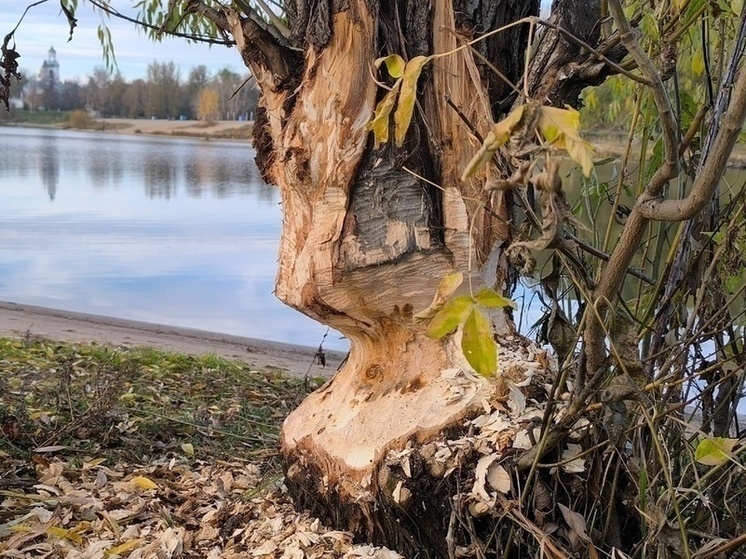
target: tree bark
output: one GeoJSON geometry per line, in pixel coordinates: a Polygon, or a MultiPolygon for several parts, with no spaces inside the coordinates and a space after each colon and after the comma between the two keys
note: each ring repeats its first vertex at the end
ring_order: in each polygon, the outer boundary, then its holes
{"type": "MultiPolygon", "coordinates": [[[[456,270],[466,274],[464,293],[486,286],[502,291],[510,284],[503,250],[510,241],[510,200],[502,193],[488,194],[482,186],[492,175],[509,176],[509,165],[488,166],[470,181],[460,182],[460,175],[494,122],[504,116],[516,100],[515,88],[491,71],[486,59],[514,84],[521,84],[529,26],[517,26],[466,49],[455,50],[476,36],[539,12],[538,0],[528,2],[475,0],[393,2],[372,0],[297,0],[289,4],[290,48],[248,19],[228,9],[211,15],[233,34],[244,59],[263,91],[254,135],[258,163],[265,179],[281,188],[284,218],[275,295],[287,304],[343,333],[350,342],[350,357],[332,380],[305,400],[285,421],[280,442],[289,488],[299,503],[341,527],[409,554],[425,549],[431,557],[449,557],[455,544],[449,526],[457,485],[471,474],[443,478],[444,471],[425,447],[468,428],[467,423],[507,391],[505,382],[472,377],[458,344],[459,333],[436,341],[425,336],[426,325],[413,320],[413,314],[428,307],[441,278],[456,270]],[[414,119],[402,148],[390,142],[375,148],[367,126],[383,93],[374,80],[374,59],[397,52],[405,58],[453,51],[451,55],[433,60],[420,78],[414,119]],[[392,468],[391,455],[412,452],[408,468],[392,468]]],[[[547,360],[515,335],[509,317],[496,312],[493,327],[501,347],[500,376],[511,370],[516,382],[525,380],[522,371],[539,367],[546,382],[547,360]]],[[[556,65],[567,63],[567,51],[560,58],[542,58],[543,71],[556,73],[556,65]]],[[[533,72],[531,90],[540,92],[545,85],[533,72]]],[[[551,40],[555,32],[547,29],[541,41],[551,40]]],[[[556,2],[560,11],[572,2],[556,2]]]]}

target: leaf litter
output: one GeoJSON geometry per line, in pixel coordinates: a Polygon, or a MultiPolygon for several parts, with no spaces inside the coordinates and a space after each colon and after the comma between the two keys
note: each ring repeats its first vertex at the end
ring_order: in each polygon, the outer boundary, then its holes
{"type": "Polygon", "coordinates": [[[276,558],[280,559],[359,558],[396,559],[399,555],[386,549],[352,544],[352,533],[328,529],[317,518],[296,511],[285,489],[275,447],[283,417],[320,381],[289,378],[276,369],[256,370],[247,365],[210,356],[193,357],[145,349],[114,349],[102,346],[60,344],[44,340],[0,340],[0,519],[0,557],[17,559],[55,557],[77,559],[276,558]]]}

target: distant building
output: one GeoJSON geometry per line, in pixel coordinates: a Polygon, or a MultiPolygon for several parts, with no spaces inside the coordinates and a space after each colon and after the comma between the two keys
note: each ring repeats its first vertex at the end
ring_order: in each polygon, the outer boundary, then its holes
{"type": "Polygon", "coordinates": [[[56,52],[54,48],[50,47],[47,58],[43,63],[37,74],[37,79],[46,85],[51,85],[55,88],[59,86],[60,81],[59,64],[56,58],[56,52]]]}

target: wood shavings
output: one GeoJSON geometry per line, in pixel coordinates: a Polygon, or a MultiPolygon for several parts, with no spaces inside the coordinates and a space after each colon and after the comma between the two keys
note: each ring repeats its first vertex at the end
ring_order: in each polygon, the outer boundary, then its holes
{"type": "MultiPolygon", "coordinates": [[[[210,559],[340,559],[344,558],[401,559],[400,555],[386,549],[369,546],[352,546],[352,533],[328,529],[317,519],[295,510],[288,497],[279,490],[260,497],[246,498],[267,486],[259,465],[240,461],[216,463],[172,461],[168,460],[147,466],[117,464],[118,472],[91,462],[79,466],[77,462],[58,460],[37,468],[38,483],[27,491],[4,495],[0,505],[0,518],[10,519],[0,526],[0,557],[35,559],[53,555],[74,559],[101,559],[125,555],[130,559],[177,559],[189,557],[206,557],[210,559]],[[138,477],[150,480],[157,488],[144,490],[134,482],[138,477]]],[[[404,504],[411,494],[402,484],[398,497],[404,504]]]]}

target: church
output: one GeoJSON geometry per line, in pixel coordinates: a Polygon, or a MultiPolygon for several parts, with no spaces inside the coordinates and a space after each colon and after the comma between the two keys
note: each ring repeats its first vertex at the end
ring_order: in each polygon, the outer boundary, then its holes
{"type": "Polygon", "coordinates": [[[50,86],[54,89],[58,89],[60,83],[59,66],[56,57],[56,52],[54,48],[50,47],[47,58],[43,63],[37,74],[38,81],[42,83],[44,88],[50,86]]]}

